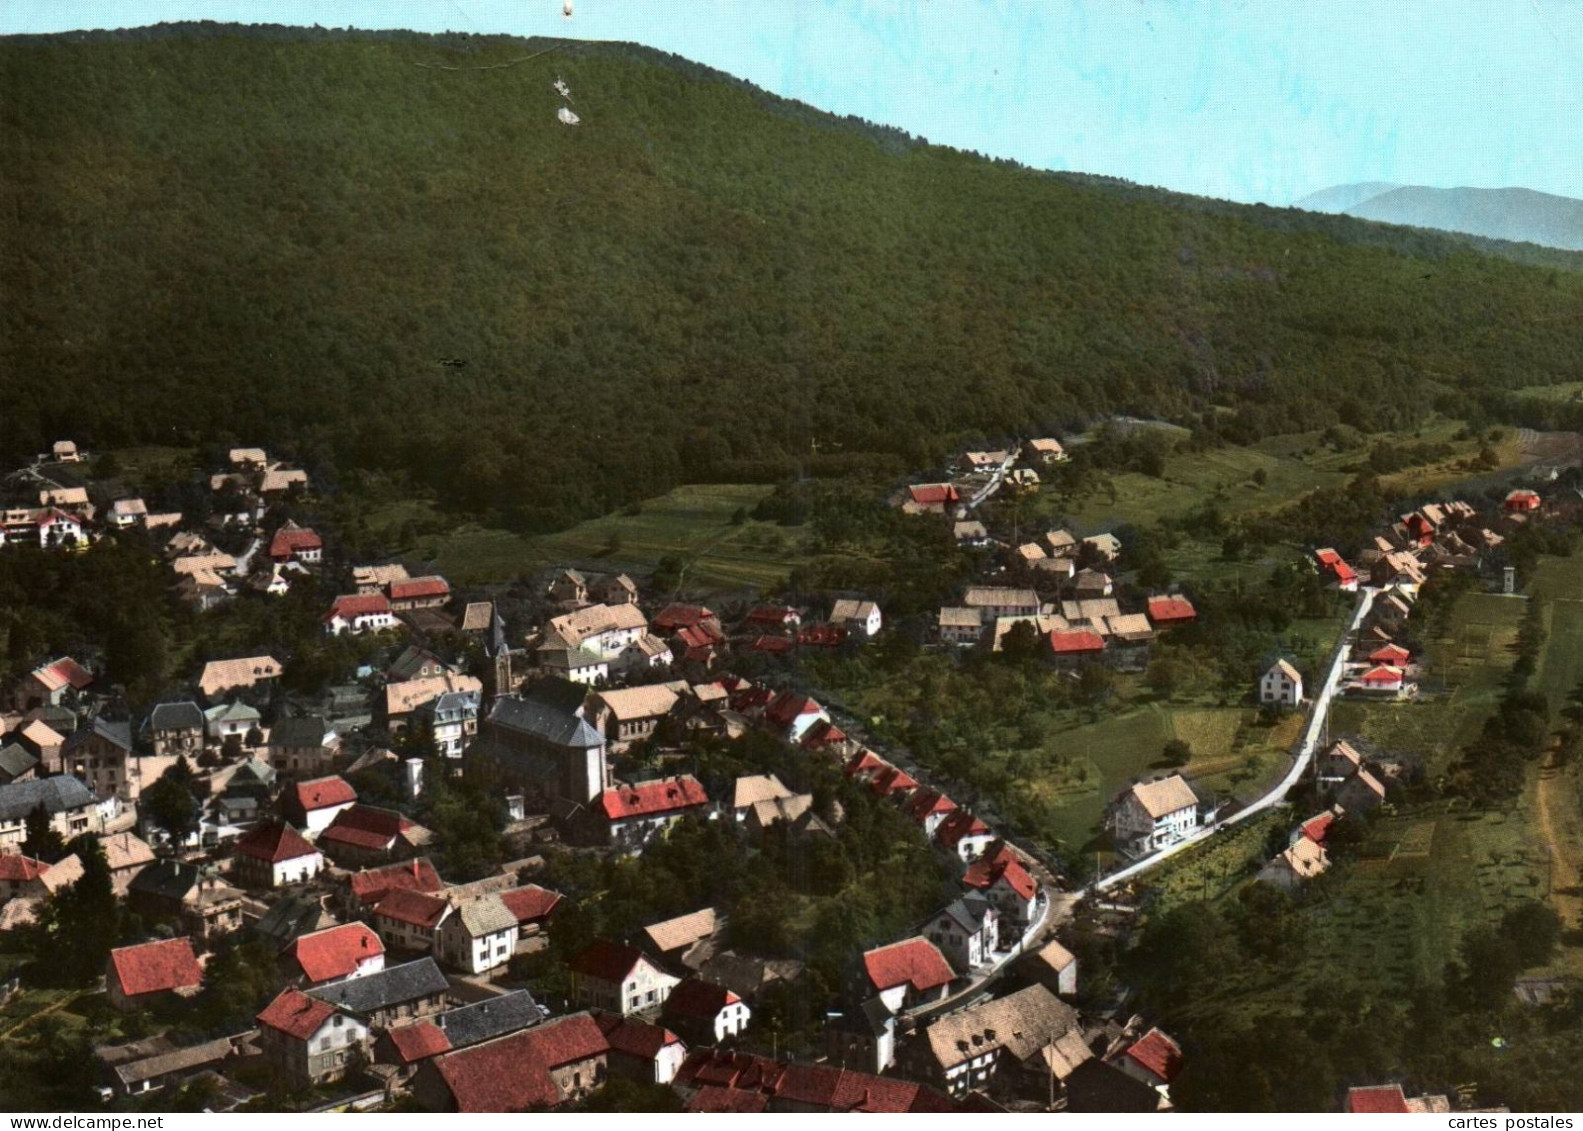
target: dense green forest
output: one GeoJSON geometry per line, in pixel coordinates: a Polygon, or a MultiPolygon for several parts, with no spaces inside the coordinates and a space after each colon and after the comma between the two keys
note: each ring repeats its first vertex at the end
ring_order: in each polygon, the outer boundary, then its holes
{"type": "Polygon", "coordinates": [[[522,529],[552,528],[686,481],[774,481],[794,473],[895,472],[928,465],[956,439],[1071,425],[1109,411],[1168,417],[1230,442],[1338,422],[1369,429],[1410,425],[1436,406],[1452,414],[1512,407],[1512,389],[1583,380],[1578,331],[1583,259],[1513,247],[1491,256],[1461,239],[1325,216],[1202,202],[1110,182],[1038,173],[796,106],[689,63],[639,48],[520,40],[188,25],[0,41],[0,241],[5,247],[0,347],[7,392],[0,458],[25,456],[59,433],[96,448],[141,443],[259,442],[305,461],[322,487],[350,468],[405,469],[448,502],[522,529]],[[581,126],[557,122],[556,75],[570,83],[581,126]]]}

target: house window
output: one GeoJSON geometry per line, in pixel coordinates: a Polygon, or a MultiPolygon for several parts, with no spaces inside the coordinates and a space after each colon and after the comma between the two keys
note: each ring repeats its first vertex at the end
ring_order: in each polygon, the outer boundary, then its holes
{"type": "Polygon", "coordinates": [[[331,1037],[327,1036],[320,1039],[320,1051],[325,1051],[329,1049],[331,1045],[331,1037]]]}

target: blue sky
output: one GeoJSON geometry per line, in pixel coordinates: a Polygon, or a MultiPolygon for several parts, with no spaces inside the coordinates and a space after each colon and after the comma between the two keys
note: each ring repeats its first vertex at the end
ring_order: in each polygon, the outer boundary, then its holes
{"type": "Polygon", "coordinates": [[[938,142],[1049,168],[1108,174],[1188,192],[1281,205],[1330,185],[1362,181],[1489,187],[1518,186],[1583,198],[1583,0],[1066,0],[882,2],[851,0],[577,0],[570,21],[561,15],[561,0],[0,0],[0,33],[131,26],[185,19],[532,34],[635,41],[692,58],[826,110],[895,125],[938,142]]]}

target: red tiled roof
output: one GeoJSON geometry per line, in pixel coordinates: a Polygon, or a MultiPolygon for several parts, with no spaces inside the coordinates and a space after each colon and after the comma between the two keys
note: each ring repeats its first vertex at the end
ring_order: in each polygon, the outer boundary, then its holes
{"type": "Polygon", "coordinates": [[[1180,596],[1149,597],[1148,604],[1148,615],[1151,621],[1159,623],[1186,622],[1196,620],[1196,610],[1189,600],[1180,596]]]}
{"type": "Polygon", "coordinates": [[[651,626],[664,631],[672,631],[697,626],[702,621],[714,619],[715,614],[706,607],[682,604],[670,604],[651,620],[651,626]]]}
{"type": "Polygon", "coordinates": [[[782,625],[799,618],[797,611],[789,606],[757,606],[749,612],[746,618],[748,622],[759,624],[782,625]]]}
{"type": "Polygon", "coordinates": [[[334,775],[296,783],[293,787],[293,797],[296,807],[305,814],[321,809],[354,802],[358,799],[355,789],[343,778],[334,775]]]}
{"type": "Polygon", "coordinates": [[[432,863],[425,857],[351,874],[348,882],[352,896],[365,906],[376,903],[391,891],[399,889],[433,893],[440,891],[444,885],[432,863]]]}
{"type": "Polygon", "coordinates": [[[940,791],[932,789],[924,789],[916,792],[907,800],[903,807],[903,812],[911,819],[921,824],[929,817],[936,814],[947,814],[957,807],[951,799],[940,791]]]}
{"type": "Polygon", "coordinates": [[[110,953],[110,965],[123,993],[129,996],[196,988],[202,985],[203,973],[195,955],[190,938],[182,937],[114,949],[110,953]]]}
{"type": "Polygon", "coordinates": [[[1382,665],[1373,668],[1363,674],[1361,678],[1363,683],[1388,685],[1395,683],[1401,683],[1403,679],[1403,674],[1398,668],[1382,665]]]}
{"type": "Polygon", "coordinates": [[[338,617],[349,621],[359,616],[371,615],[391,612],[389,602],[384,594],[373,594],[343,595],[337,597],[323,619],[328,622],[338,617]]]}
{"type": "Polygon", "coordinates": [[[320,835],[320,840],[357,847],[382,850],[389,847],[396,838],[413,827],[413,823],[395,812],[364,805],[359,803],[340,811],[320,835]]]}
{"type": "Polygon", "coordinates": [[[708,804],[709,799],[702,785],[691,774],[631,786],[605,790],[594,804],[607,820],[612,821],[657,815],[708,804]]]}
{"type": "Polygon", "coordinates": [[[1003,880],[1020,898],[1031,899],[1037,894],[1036,882],[1023,864],[1004,842],[997,842],[967,867],[963,881],[965,885],[980,889],[988,889],[1003,880]]]}
{"type": "Polygon", "coordinates": [[[868,951],[863,956],[864,967],[872,984],[881,992],[904,984],[919,992],[926,992],[949,984],[955,978],[951,968],[935,945],[925,938],[917,937],[898,943],[868,951]]]}
{"type": "Polygon", "coordinates": [[[452,906],[444,899],[421,892],[404,889],[396,889],[387,894],[373,909],[374,915],[409,924],[425,930],[433,930],[452,906]]]}
{"type": "Polygon", "coordinates": [[[945,847],[954,849],[964,839],[970,836],[983,836],[991,830],[967,809],[958,808],[943,820],[938,827],[935,834],[937,842],[945,847]]]}
{"type": "Polygon", "coordinates": [[[872,777],[868,784],[870,789],[879,796],[888,796],[898,793],[908,792],[917,788],[918,782],[903,770],[894,766],[887,766],[872,777]]]}
{"type": "Polygon", "coordinates": [[[557,1106],[563,1099],[550,1074],[551,1069],[598,1057],[610,1048],[596,1021],[587,1014],[575,1014],[506,1037],[442,1055],[430,1061],[454,1099],[459,1113],[517,1112],[557,1106]]]}
{"type": "Polygon", "coordinates": [[[801,741],[801,745],[806,749],[814,750],[829,745],[848,742],[850,738],[833,723],[828,720],[821,720],[810,728],[801,741]]]}
{"type": "Polygon", "coordinates": [[[1182,1064],[1182,1053],[1177,1043],[1158,1028],[1153,1028],[1129,1048],[1123,1054],[1165,1082],[1170,1083],[1179,1072],[1182,1064]]]}
{"type": "Polygon", "coordinates": [[[654,1060],[666,1045],[678,1043],[679,1039],[674,1033],[662,1027],[639,1020],[601,1012],[594,1015],[596,1022],[613,1052],[619,1052],[650,1061],[654,1060]]]}
{"type": "Polygon", "coordinates": [[[15,883],[24,883],[36,881],[48,872],[50,866],[46,863],[18,854],[0,854],[0,881],[15,883]]]}
{"type": "Polygon", "coordinates": [[[288,824],[275,822],[254,828],[236,841],[234,848],[235,854],[270,863],[316,855],[319,851],[288,824]]]}
{"type": "Polygon", "coordinates": [[[309,996],[296,989],[285,989],[255,1018],[261,1026],[271,1028],[303,1041],[309,1040],[336,1011],[332,1006],[309,996]]]}
{"type": "Polygon", "coordinates": [[[908,490],[913,502],[922,505],[938,505],[958,502],[960,497],[956,488],[950,484],[923,484],[910,486],[908,490]]]}
{"type": "Polygon", "coordinates": [[[786,637],[762,635],[756,638],[750,647],[751,650],[771,654],[788,654],[794,650],[796,642],[786,637]]]}
{"type": "Polygon", "coordinates": [[[416,1022],[387,1030],[387,1036],[404,1064],[410,1064],[451,1050],[451,1043],[445,1031],[431,1021],[421,1020],[416,1022]]]}
{"type": "Polygon", "coordinates": [[[684,646],[690,649],[695,648],[706,649],[721,642],[722,636],[709,625],[698,625],[694,626],[683,626],[674,633],[684,646]]]}
{"type": "Polygon", "coordinates": [[[298,937],[287,948],[287,956],[296,963],[312,984],[345,977],[355,972],[361,961],[384,953],[384,946],[378,935],[365,924],[358,922],[333,927],[298,937]]]}
{"type": "Polygon", "coordinates": [[[698,1089],[684,1110],[689,1113],[730,1113],[757,1114],[766,1110],[770,1096],[761,1092],[710,1085],[698,1089]]]}
{"type": "Polygon", "coordinates": [[[547,918],[563,898],[560,894],[530,883],[530,885],[500,893],[500,899],[517,919],[520,924],[538,921],[547,918]]]}
{"type": "Polygon", "coordinates": [[[93,676],[76,661],[69,657],[63,657],[35,670],[32,674],[43,684],[53,690],[68,686],[79,691],[93,682],[93,676]]]}
{"type": "Polygon", "coordinates": [[[1327,811],[1311,818],[1301,824],[1300,829],[1301,834],[1316,843],[1323,843],[1330,827],[1334,823],[1335,817],[1332,812],[1327,811]]]}
{"type": "Polygon", "coordinates": [[[764,717],[768,722],[780,727],[791,727],[801,716],[821,713],[822,707],[810,697],[789,692],[784,692],[776,697],[765,712],[764,717]]]}
{"type": "Polygon", "coordinates": [[[865,748],[855,753],[845,766],[845,774],[849,777],[854,777],[863,773],[872,773],[889,766],[879,756],[872,751],[865,748]]]}
{"type": "Polygon", "coordinates": [[[273,558],[288,558],[296,553],[304,551],[322,550],[323,544],[319,535],[311,529],[283,527],[276,532],[270,544],[269,556],[273,558]]]}
{"type": "Polygon", "coordinates": [[[1392,1084],[1350,1088],[1348,1093],[1346,1106],[1349,1113],[1410,1113],[1401,1084],[1392,1084]]]}
{"type": "Polygon", "coordinates": [[[1399,645],[1392,643],[1384,646],[1370,653],[1368,657],[1371,663],[1385,665],[1402,666],[1410,657],[1411,653],[1399,645]]]}
{"type": "Polygon", "coordinates": [[[1333,573],[1339,583],[1345,583],[1357,580],[1356,572],[1344,561],[1338,561],[1332,568],[1333,573]]]}
{"type": "Polygon", "coordinates": [[[449,597],[450,587],[445,578],[438,576],[425,576],[394,581],[389,584],[389,600],[407,600],[432,597],[449,597]]]}
{"type": "Polygon", "coordinates": [[[1050,634],[1050,644],[1053,652],[1058,655],[1066,655],[1102,652],[1105,647],[1105,639],[1095,631],[1084,629],[1052,630],[1050,634]]]}
{"type": "Polygon", "coordinates": [[[1320,548],[1315,551],[1315,556],[1321,565],[1328,567],[1333,567],[1336,563],[1344,561],[1337,551],[1332,548],[1320,548]]]}
{"type": "Polygon", "coordinates": [[[597,980],[616,983],[622,982],[644,957],[639,951],[631,947],[604,939],[597,939],[568,962],[568,968],[572,971],[597,980]]]}
{"type": "Polygon", "coordinates": [[[684,1018],[712,1022],[722,1010],[741,1001],[740,997],[728,988],[694,977],[689,977],[673,987],[664,1007],[666,1013],[684,1018]]]}

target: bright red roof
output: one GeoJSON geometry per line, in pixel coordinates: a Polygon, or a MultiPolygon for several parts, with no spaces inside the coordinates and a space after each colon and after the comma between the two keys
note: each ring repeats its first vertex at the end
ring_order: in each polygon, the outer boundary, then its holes
{"type": "Polygon", "coordinates": [[[1349,1113],[1410,1113],[1401,1084],[1392,1084],[1351,1088],[1348,1093],[1346,1106],[1349,1113]]]}
{"type": "Polygon", "coordinates": [[[871,983],[881,992],[902,985],[908,985],[917,992],[926,992],[949,984],[956,977],[936,945],[924,938],[916,937],[901,942],[866,952],[863,957],[864,966],[871,983]]]}
{"type": "Polygon", "coordinates": [[[387,1036],[404,1063],[410,1064],[451,1050],[451,1043],[446,1033],[432,1021],[421,1020],[416,1022],[387,1030],[387,1036]]]}
{"type": "Polygon", "coordinates": [[[595,804],[607,820],[614,821],[640,817],[653,816],[708,804],[709,799],[702,785],[690,774],[631,786],[604,790],[595,804]]]}
{"type": "Polygon", "coordinates": [[[433,930],[449,910],[451,905],[445,900],[433,895],[406,889],[397,889],[388,893],[373,909],[374,914],[426,930],[433,930]]]}
{"type": "Polygon", "coordinates": [[[910,486],[909,491],[912,501],[920,505],[939,505],[959,502],[960,495],[953,484],[923,484],[910,486]]]}
{"type": "Polygon", "coordinates": [[[1364,683],[1385,685],[1398,684],[1403,681],[1403,674],[1398,668],[1382,665],[1368,670],[1361,678],[1364,683]]]}
{"type": "Polygon", "coordinates": [[[644,957],[639,951],[631,947],[604,939],[597,939],[568,962],[568,968],[574,972],[597,980],[609,982],[622,982],[644,957]]]}
{"type": "Polygon", "coordinates": [[[234,851],[238,855],[270,863],[316,855],[319,851],[288,824],[277,822],[255,827],[235,842],[234,851]]]}
{"type": "Polygon", "coordinates": [[[0,881],[15,883],[25,883],[39,880],[49,869],[49,865],[38,860],[17,854],[0,854],[0,881]]]}
{"type": "Polygon", "coordinates": [[[339,776],[328,776],[298,783],[293,786],[293,795],[297,808],[306,813],[325,808],[356,802],[358,798],[356,791],[347,781],[339,776]]]}
{"type": "Polygon", "coordinates": [[[500,893],[500,899],[518,920],[519,924],[534,922],[544,919],[552,912],[562,899],[560,894],[530,883],[530,885],[500,893]]]}
{"type": "Polygon", "coordinates": [[[322,539],[315,531],[305,528],[288,528],[284,527],[277,531],[272,540],[269,551],[270,557],[280,559],[289,558],[298,552],[322,550],[322,539]]]}
{"type": "Polygon", "coordinates": [[[966,886],[987,890],[1003,880],[1020,898],[1031,899],[1037,894],[1036,882],[1021,861],[1003,841],[997,841],[967,867],[963,881],[966,886]]]}
{"type": "Polygon", "coordinates": [[[391,846],[395,839],[413,827],[413,823],[396,812],[359,804],[340,811],[320,835],[321,840],[362,848],[383,850],[391,846]]]}
{"type": "Polygon", "coordinates": [[[394,581],[389,584],[389,599],[394,600],[407,600],[434,597],[449,597],[450,587],[445,578],[438,576],[426,576],[394,581]]]}
{"type": "Polygon", "coordinates": [[[692,625],[679,628],[675,634],[685,647],[692,649],[707,649],[720,642],[722,637],[708,625],[692,625]]]}
{"type": "Polygon", "coordinates": [[[1311,818],[1301,824],[1300,829],[1301,834],[1316,843],[1323,843],[1330,827],[1334,823],[1335,817],[1332,812],[1327,811],[1311,818]]]}
{"type": "Polygon", "coordinates": [[[285,989],[255,1018],[261,1026],[271,1028],[303,1041],[309,1040],[336,1011],[332,1006],[309,996],[296,989],[285,989]]]}
{"type": "Polygon", "coordinates": [[[378,935],[365,924],[359,922],[346,924],[300,936],[291,943],[286,953],[302,970],[310,983],[317,983],[347,977],[356,971],[360,963],[372,957],[384,954],[385,948],[378,935]]]}
{"type": "Polygon", "coordinates": [[[391,611],[388,599],[384,594],[373,594],[343,595],[337,597],[324,618],[327,622],[338,617],[349,621],[357,617],[387,613],[391,611]]]}
{"type": "Polygon", "coordinates": [[[1101,652],[1105,649],[1105,639],[1096,632],[1085,629],[1052,630],[1050,634],[1050,644],[1053,652],[1058,655],[1083,654],[1101,652]]]}
{"type": "Polygon", "coordinates": [[[1189,622],[1196,619],[1196,610],[1189,600],[1179,596],[1169,596],[1151,597],[1148,601],[1148,615],[1151,621],[1157,623],[1170,623],[1189,622]]]}
{"type": "Polygon", "coordinates": [[[1171,1082],[1181,1069],[1182,1055],[1179,1045],[1158,1028],[1153,1028],[1125,1051],[1125,1055],[1167,1083],[1171,1082]]]}
{"type": "Polygon", "coordinates": [[[190,938],[182,937],[114,949],[110,953],[110,965],[123,993],[129,996],[197,988],[203,984],[203,973],[195,955],[190,938]]]}
{"type": "Polygon", "coordinates": [[[989,828],[968,810],[959,808],[945,818],[936,830],[935,836],[938,843],[945,847],[954,849],[964,839],[970,836],[983,836],[990,832],[989,828]]]}
{"type": "Polygon", "coordinates": [[[1354,570],[1344,561],[1339,561],[1332,567],[1332,571],[1338,583],[1346,583],[1357,580],[1357,576],[1354,570]]]}
{"type": "Polygon", "coordinates": [[[1373,663],[1382,665],[1401,666],[1410,658],[1411,653],[1399,645],[1393,643],[1384,646],[1369,654],[1368,659],[1373,663]]]}
{"type": "Polygon", "coordinates": [[[887,766],[871,778],[868,784],[870,789],[880,796],[888,796],[898,793],[908,792],[917,788],[918,782],[903,770],[894,766],[887,766]]]}
{"type": "Polygon", "coordinates": [[[932,789],[923,789],[914,793],[903,806],[903,812],[915,822],[922,823],[935,814],[948,814],[957,807],[946,794],[940,791],[932,789]]]}
{"type": "Polygon", "coordinates": [[[33,673],[49,686],[55,688],[68,685],[79,691],[93,682],[93,676],[76,661],[69,657],[63,657],[39,669],[33,673]]]}
{"type": "Polygon", "coordinates": [[[390,891],[400,889],[432,893],[442,890],[443,883],[431,862],[426,857],[357,872],[348,881],[353,898],[366,905],[375,904],[390,891]]]}
{"type": "Polygon", "coordinates": [[[1340,554],[1332,548],[1320,548],[1315,551],[1315,555],[1318,561],[1323,565],[1327,567],[1332,567],[1343,560],[1340,554]]]}
{"type": "Polygon", "coordinates": [[[822,709],[818,702],[810,697],[789,692],[784,692],[776,697],[765,712],[764,717],[767,721],[781,727],[791,727],[801,716],[821,714],[822,709]]]}
{"type": "Polygon", "coordinates": [[[822,720],[810,727],[800,743],[806,749],[814,750],[829,745],[850,741],[849,737],[833,723],[828,720],[822,720]]]}
{"type": "Polygon", "coordinates": [[[849,759],[845,767],[845,772],[848,777],[853,777],[865,773],[872,773],[887,767],[887,763],[871,750],[865,748],[860,750],[849,759]]]}

